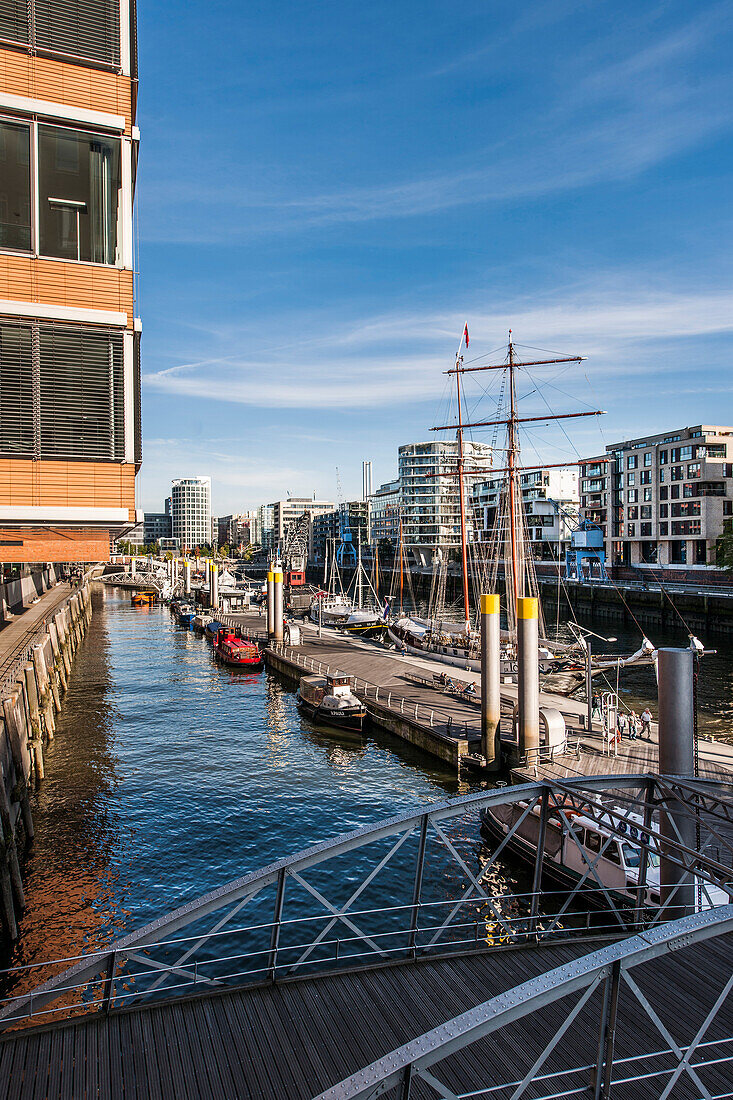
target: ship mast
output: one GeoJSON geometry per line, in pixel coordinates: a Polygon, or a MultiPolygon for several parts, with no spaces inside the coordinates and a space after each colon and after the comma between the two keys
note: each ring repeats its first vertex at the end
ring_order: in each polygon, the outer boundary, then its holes
{"type": "Polygon", "coordinates": [[[464,483],[465,475],[507,474],[508,533],[509,553],[505,567],[509,620],[511,627],[516,598],[525,594],[526,555],[519,545],[523,503],[519,486],[519,475],[523,470],[542,469],[547,465],[572,465],[573,463],[555,463],[542,466],[520,466],[519,425],[526,422],[547,422],[574,417],[603,415],[602,409],[574,413],[554,414],[521,418],[517,413],[516,372],[524,367],[583,362],[585,357],[580,356],[562,357],[524,362],[517,361],[511,333],[509,329],[508,355],[505,362],[499,364],[465,367],[459,350],[455,367],[445,373],[449,375],[455,373],[458,399],[458,424],[433,427],[433,432],[457,428],[458,448],[457,470],[451,473],[459,478],[464,607],[468,630],[469,622],[468,584],[464,483]],[[509,416],[503,419],[464,423],[462,419],[460,377],[464,374],[489,370],[509,371],[509,416]],[[507,466],[501,469],[466,469],[463,451],[463,433],[466,428],[487,427],[504,424],[507,434],[507,466]]]}
{"type": "MultiPolygon", "coordinates": [[[[457,441],[458,461],[457,465],[459,492],[460,527],[462,577],[465,627],[466,635],[470,635],[469,585],[468,578],[467,543],[463,468],[464,469],[463,434],[461,399],[461,371],[458,366],[463,364],[463,358],[459,353],[456,357],[456,381],[458,414],[457,441]]],[[[464,340],[462,335],[461,344],[464,340]]]]}
{"type": "Polygon", "coordinates": [[[519,596],[517,549],[516,513],[517,476],[516,463],[518,451],[516,424],[517,420],[516,411],[516,397],[513,344],[511,338],[511,330],[509,330],[508,360],[510,405],[510,416],[507,422],[508,444],[508,478],[510,525],[510,547],[513,596],[514,600],[519,596]]]}

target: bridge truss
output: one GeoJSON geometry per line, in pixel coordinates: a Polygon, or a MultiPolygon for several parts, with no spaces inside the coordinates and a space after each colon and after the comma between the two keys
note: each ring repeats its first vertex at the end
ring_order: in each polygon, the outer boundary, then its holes
{"type": "Polygon", "coordinates": [[[543,782],[500,788],[430,805],[316,845],[242,877],[182,906],[92,954],[19,967],[2,975],[10,993],[0,1003],[0,1027],[32,1016],[37,1023],[57,1014],[116,1009],[174,995],[199,993],[337,968],[578,937],[625,937],[663,924],[674,912],[674,892],[664,905],[649,905],[643,873],[635,901],[609,891],[598,871],[598,861],[614,837],[628,840],[628,815],[633,812],[648,826],[636,832],[643,866],[662,855],[662,838],[648,827],[659,810],[670,802],[695,823],[698,841],[692,849],[679,839],[664,841],[668,861],[697,878],[700,903],[710,906],[721,891],[733,898],[733,788],[708,780],[619,775],[561,782],[543,782]],[[508,845],[531,814],[541,832],[551,817],[560,821],[585,863],[573,889],[548,889],[546,862],[538,858],[524,877],[506,859],[508,845]],[[515,822],[500,844],[486,845],[480,835],[480,812],[510,806],[518,808],[515,822]],[[593,857],[582,846],[574,820],[578,814],[602,824],[610,836],[593,857]]]}

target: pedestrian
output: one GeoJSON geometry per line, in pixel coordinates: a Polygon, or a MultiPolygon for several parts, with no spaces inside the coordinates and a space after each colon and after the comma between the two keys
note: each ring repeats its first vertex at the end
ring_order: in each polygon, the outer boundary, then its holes
{"type": "Polygon", "coordinates": [[[629,716],[629,739],[633,741],[637,739],[639,728],[639,721],[636,713],[633,709],[629,716]]]}
{"type": "Polygon", "coordinates": [[[623,740],[627,725],[627,720],[625,715],[619,710],[617,717],[617,730],[618,740],[623,740]]]}
{"type": "Polygon", "coordinates": [[[651,740],[651,727],[652,715],[648,705],[641,715],[642,737],[647,740],[651,740]]]}
{"type": "Polygon", "coordinates": [[[600,705],[601,701],[598,692],[594,692],[592,696],[592,705],[591,718],[601,718],[600,705]]]}

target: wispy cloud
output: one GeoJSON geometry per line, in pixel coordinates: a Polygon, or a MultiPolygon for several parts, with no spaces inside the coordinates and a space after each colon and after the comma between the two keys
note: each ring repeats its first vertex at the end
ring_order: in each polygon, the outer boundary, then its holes
{"type": "MultiPolygon", "coordinates": [[[[271,408],[340,409],[391,407],[436,401],[445,391],[444,370],[448,367],[465,319],[463,313],[435,311],[361,317],[335,327],[329,314],[310,319],[313,329],[299,346],[296,336],[282,347],[261,347],[246,356],[229,349],[242,346],[243,340],[228,326],[221,339],[228,345],[222,354],[198,357],[146,375],[145,385],[159,391],[200,399],[271,408]]],[[[479,355],[502,343],[510,326],[518,342],[587,355],[590,374],[611,371],[614,379],[638,373],[642,361],[645,375],[669,369],[669,357],[655,354],[654,348],[693,338],[716,336],[733,332],[733,288],[704,294],[663,287],[653,289],[642,279],[610,275],[589,285],[570,286],[540,295],[506,301],[489,311],[477,309],[468,312],[472,351],[479,355]]],[[[300,330],[301,318],[278,324],[283,332],[300,330]]]]}

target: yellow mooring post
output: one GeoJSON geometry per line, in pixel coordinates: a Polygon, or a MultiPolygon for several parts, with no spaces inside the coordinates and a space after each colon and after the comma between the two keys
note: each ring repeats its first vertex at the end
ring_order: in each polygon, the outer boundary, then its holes
{"type": "Polygon", "coordinates": [[[274,637],[274,573],[271,568],[267,574],[267,591],[266,595],[267,605],[267,629],[268,641],[272,641],[274,637]]]}
{"type": "Polygon", "coordinates": [[[519,597],[517,602],[518,684],[518,729],[519,751],[522,756],[529,750],[540,748],[539,699],[538,634],[538,599],[533,597],[519,597]]]}
{"type": "Polygon", "coordinates": [[[480,598],[481,654],[481,722],[482,751],[488,770],[497,771],[501,769],[501,747],[500,734],[501,712],[500,677],[500,597],[496,594],[482,594],[480,598]]]}
{"type": "Polygon", "coordinates": [[[278,643],[282,643],[284,634],[283,613],[283,573],[281,569],[276,567],[273,573],[273,640],[278,643]]]}

